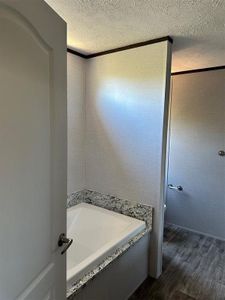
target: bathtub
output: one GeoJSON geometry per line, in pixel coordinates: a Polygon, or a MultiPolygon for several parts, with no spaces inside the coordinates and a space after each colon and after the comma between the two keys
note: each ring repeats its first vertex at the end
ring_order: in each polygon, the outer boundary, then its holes
{"type": "Polygon", "coordinates": [[[67,209],[67,236],[73,239],[73,243],[67,252],[67,282],[68,288],[73,283],[77,281],[99,264],[108,256],[113,253],[116,249],[125,244],[133,237],[145,229],[146,226],[144,221],[142,221],[92,205],[84,203],[82,203],[67,209]]]}

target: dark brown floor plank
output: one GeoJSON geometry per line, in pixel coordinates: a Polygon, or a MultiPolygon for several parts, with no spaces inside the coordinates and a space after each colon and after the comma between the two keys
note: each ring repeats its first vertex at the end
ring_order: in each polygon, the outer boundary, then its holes
{"type": "Polygon", "coordinates": [[[194,300],[194,298],[188,295],[183,293],[184,292],[176,291],[171,295],[170,300],[194,300]]]}
{"type": "Polygon", "coordinates": [[[225,300],[225,242],[199,234],[187,231],[179,228],[173,225],[166,225],[164,235],[163,254],[163,272],[160,278],[156,280],[148,278],[128,300],[225,300]]]}

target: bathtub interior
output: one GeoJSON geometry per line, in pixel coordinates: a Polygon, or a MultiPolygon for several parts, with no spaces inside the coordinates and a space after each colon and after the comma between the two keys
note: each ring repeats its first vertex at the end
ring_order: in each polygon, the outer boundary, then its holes
{"type": "Polygon", "coordinates": [[[86,203],[82,203],[67,210],[67,235],[73,238],[74,241],[67,253],[67,280],[68,284],[78,280],[89,271],[100,263],[117,248],[126,243],[126,242],[145,228],[145,222],[101,208],[86,203]]]}

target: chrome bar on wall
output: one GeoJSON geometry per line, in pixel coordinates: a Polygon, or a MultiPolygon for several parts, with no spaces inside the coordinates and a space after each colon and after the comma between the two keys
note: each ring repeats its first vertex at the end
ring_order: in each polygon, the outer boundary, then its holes
{"type": "Polygon", "coordinates": [[[169,184],[168,187],[173,190],[182,191],[183,191],[183,187],[181,186],[175,186],[171,184],[169,184]]]}

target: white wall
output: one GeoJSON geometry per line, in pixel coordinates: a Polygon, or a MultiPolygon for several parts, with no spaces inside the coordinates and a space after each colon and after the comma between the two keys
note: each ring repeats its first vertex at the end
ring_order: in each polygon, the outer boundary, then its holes
{"type": "Polygon", "coordinates": [[[82,190],[85,186],[85,166],[84,149],[85,127],[85,101],[84,103],[85,95],[85,61],[84,59],[69,53],[67,55],[67,79],[68,101],[68,106],[67,110],[68,118],[68,176],[67,191],[69,195],[72,192],[82,190]]]}
{"type": "Polygon", "coordinates": [[[167,76],[170,72],[170,53],[168,41],[115,53],[94,58],[87,61],[86,86],[86,187],[96,191],[116,195],[122,198],[141,202],[154,206],[154,224],[152,236],[151,275],[158,276],[161,271],[161,247],[163,227],[162,221],[163,217],[163,174],[164,164],[161,159],[165,157],[165,141],[162,136],[166,133],[164,125],[165,109],[167,112],[166,88],[167,76]]]}
{"type": "Polygon", "coordinates": [[[167,208],[166,221],[180,226],[225,240],[225,157],[218,156],[218,150],[225,150],[225,70],[212,70],[214,71],[201,72],[172,76],[172,82],[171,129],[169,160],[169,171],[168,173],[169,183],[183,186],[183,192],[176,192],[168,189],[167,200],[167,208]]]}

